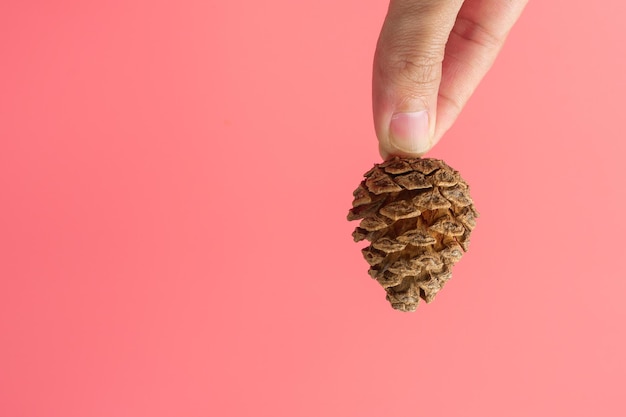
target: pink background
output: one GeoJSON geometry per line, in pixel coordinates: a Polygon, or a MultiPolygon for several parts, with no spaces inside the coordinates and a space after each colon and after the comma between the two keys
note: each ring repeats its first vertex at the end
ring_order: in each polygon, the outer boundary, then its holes
{"type": "Polygon", "coordinates": [[[353,189],[378,156],[370,110],[371,60],[387,3],[381,0],[265,1],[1,1],[0,5],[0,415],[4,417],[158,416],[626,416],[624,393],[626,382],[625,151],[626,42],[623,1],[531,1],[496,64],[452,130],[428,156],[444,158],[470,181],[480,217],[470,251],[454,269],[454,278],[431,305],[422,305],[414,315],[391,310],[350,235],[354,225],[345,220],[353,189]]]}

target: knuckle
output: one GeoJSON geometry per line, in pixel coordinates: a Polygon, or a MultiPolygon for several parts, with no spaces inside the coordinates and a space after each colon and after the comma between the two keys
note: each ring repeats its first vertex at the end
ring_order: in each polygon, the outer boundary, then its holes
{"type": "Polygon", "coordinates": [[[446,94],[440,91],[438,97],[440,104],[446,106],[451,112],[455,118],[460,114],[464,106],[463,100],[460,97],[449,94],[446,94]]]}
{"type": "Polygon", "coordinates": [[[427,89],[432,88],[437,85],[441,77],[441,69],[443,57],[438,54],[430,53],[403,52],[393,54],[391,59],[387,61],[388,65],[387,71],[394,82],[416,89],[427,89]]]}
{"type": "Polygon", "coordinates": [[[473,20],[458,17],[452,32],[461,38],[467,41],[475,44],[483,48],[490,49],[498,49],[503,42],[503,37],[496,34],[490,30],[473,20]]]}

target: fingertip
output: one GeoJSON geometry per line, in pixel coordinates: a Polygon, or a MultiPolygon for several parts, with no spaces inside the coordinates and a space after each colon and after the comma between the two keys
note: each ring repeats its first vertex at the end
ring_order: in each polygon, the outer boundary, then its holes
{"type": "Polygon", "coordinates": [[[385,159],[395,156],[414,157],[420,157],[429,151],[432,147],[434,143],[433,139],[434,127],[432,123],[433,119],[427,110],[420,110],[412,112],[399,112],[392,115],[389,120],[387,128],[382,130],[381,134],[378,135],[379,141],[379,149],[381,156],[385,159]]]}

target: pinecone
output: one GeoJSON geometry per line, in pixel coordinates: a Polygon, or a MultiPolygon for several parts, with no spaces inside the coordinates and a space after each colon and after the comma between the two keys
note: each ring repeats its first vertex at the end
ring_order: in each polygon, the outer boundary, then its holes
{"type": "Polygon", "coordinates": [[[420,297],[427,302],[432,301],[438,292],[451,277],[451,268],[469,248],[469,237],[478,216],[469,193],[469,187],[457,172],[442,161],[428,158],[395,158],[377,165],[365,174],[365,178],[354,192],[353,206],[348,215],[348,220],[362,219],[352,236],[356,242],[366,239],[372,244],[361,251],[370,265],[369,274],[385,288],[388,300],[394,309],[405,311],[415,311],[420,297]]]}

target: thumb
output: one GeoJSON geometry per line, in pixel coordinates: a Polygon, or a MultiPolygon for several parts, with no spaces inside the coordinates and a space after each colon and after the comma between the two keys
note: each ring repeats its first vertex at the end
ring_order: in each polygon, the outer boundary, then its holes
{"type": "Polygon", "coordinates": [[[392,155],[418,156],[425,153],[434,145],[433,140],[435,129],[437,99],[442,72],[442,62],[444,57],[446,43],[462,4],[464,0],[391,0],[376,48],[373,72],[373,104],[374,122],[381,155],[385,158],[392,155]]]}

